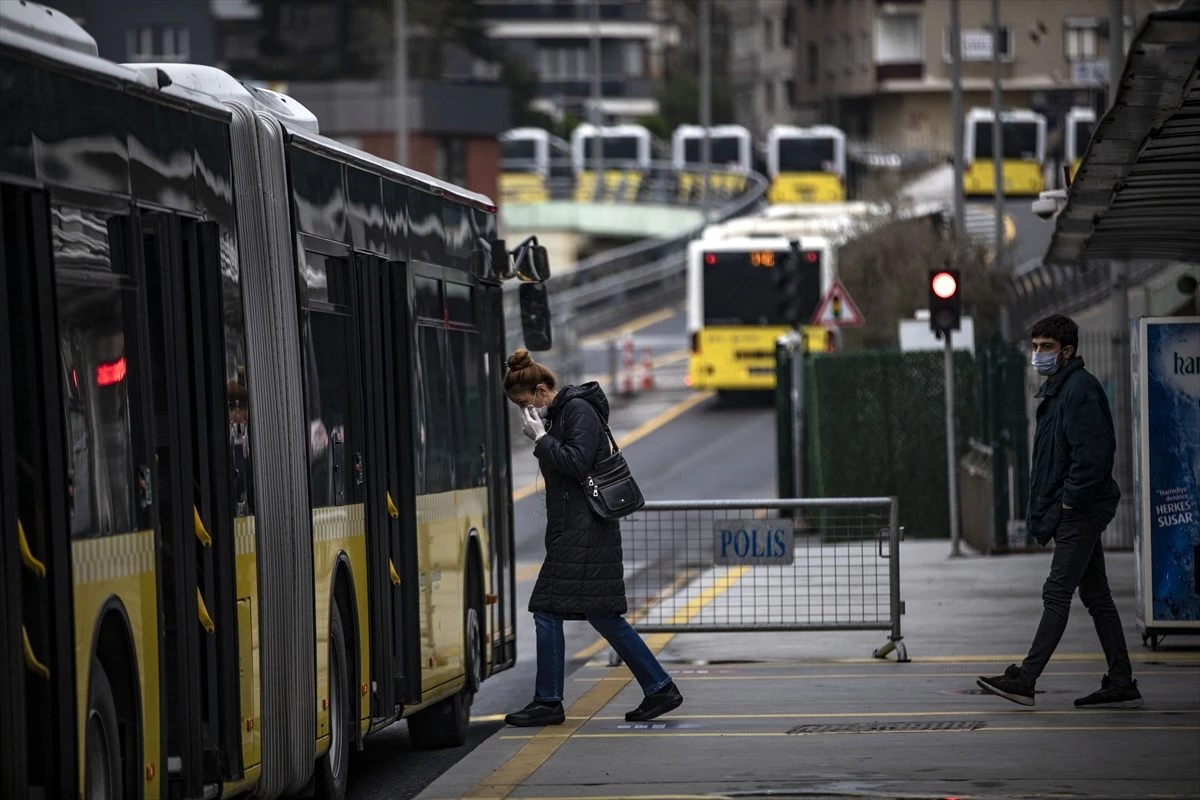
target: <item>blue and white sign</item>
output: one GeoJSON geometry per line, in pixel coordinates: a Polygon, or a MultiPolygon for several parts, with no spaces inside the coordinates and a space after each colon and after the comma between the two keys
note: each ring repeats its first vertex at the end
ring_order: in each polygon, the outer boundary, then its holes
{"type": "Polygon", "coordinates": [[[1138,494],[1138,623],[1143,632],[1154,629],[1200,628],[1200,572],[1197,568],[1200,557],[1200,318],[1145,318],[1138,321],[1135,354],[1136,477],[1138,494]]]}
{"type": "Polygon", "coordinates": [[[714,522],[714,562],[718,565],[762,565],[773,564],[792,565],[794,558],[794,525],[791,519],[743,519],[718,521],[714,522]]]}

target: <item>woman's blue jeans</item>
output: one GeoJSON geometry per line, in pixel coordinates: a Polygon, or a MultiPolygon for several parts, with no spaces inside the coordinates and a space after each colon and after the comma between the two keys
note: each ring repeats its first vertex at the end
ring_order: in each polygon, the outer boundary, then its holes
{"type": "MultiPolygon", "coordinates": [[[[611,614],[588,614],[586,620],[612,647],[632,672],[645,694],[652,694],[670,683],[671,679],[639,635],[622,616],[611,614]]],[[[565,642],[562,617],[540,611],[534,613],[536,637],[537,665],[535,687],[535,700],[546,703],[563,701],[565,676],[565,642]]]]}

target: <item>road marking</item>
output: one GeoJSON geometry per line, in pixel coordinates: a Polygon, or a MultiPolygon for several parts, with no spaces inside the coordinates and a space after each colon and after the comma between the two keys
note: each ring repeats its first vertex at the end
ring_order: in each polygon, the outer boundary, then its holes
{"type": "MultiPolygon", "coordinates": [[[[712,397],[715,393],[708,391],[697,393],[667,409],[623,436],[618,444],[623,448],[632,444],[664,426],[689,410],[712,397]]],[[[518,502],[530,496],[536,492],[538,484],[536,481],[513,492],[513,503],[518,502]]]]}
{"type": "MultiPolygon", "coordinates": [[[[668,366],[688,358],[691,352],[689,348],[684,348],[656,357],[652,359],[652,368],[657,369],[663,367],[668,366]]],[[[595,375],[586,377],[583,382],[593,381],[598,382],[613,377],[607,374],[595,375]]]]}
{"type": "Polygon", "coordinates": [[[630,322],[590,336],[584,337],[579,340],[579,345],[585,347],[627,334],[630,334],[671,318],[678,312],[676,308],[666,308],[649,313],[630,322]]]}
{"type": "MultiPolygon", "coordinates": [[[[862,718],[911,718],[928,717],[1037,715],[1035,716],[1079,715],[1093,712],[1076,709],[1035,710],[1014,708],[994,710],[981,709],[942,711],[868,712],[844,712],[816,713],[812,712],[737,714],[672,714],[670,720],[729,720],[752,719],[839,719],[862,718]]],[[[1137,712],[1137,718],[1152,716],[1200,715],[1200,709],[1170,710],[1150,710],[1142,709],[1137,712]]],[[[592,721],[624,721],[624,716],[594,716],[592,721]]]]}
{"type": "MultiPolygon", "coordinates": [[[[567,719],[562,726],[547,727],[530,738],[513,757],[496,769],[468,792],[463,797],[493,800],[504,800],[549,759],[581,727],[609,703],[632,679],[631,674],[617,681],[602,679],[594,682],[593,686],[568,709],[567,719]]],[[[736,582],[750,568],[744,565],[730,570],[705,591],[689,602],[686,608],[676,613],[672,619],[672,624],[684,624],[736,582]]],[[[645,638],[647,645],[655,655],[673,638],[673,634],[659,634],[645,638]]]]}
{"type": "MultiPolygon", "coordinates": [[[[744,738],[785,737],[803,738],[818,736],[924,734],[955,734],[1001,732],[1161,732],[1200,731],[1200,726],[1095,725],[1033,726],[1015,726],[983,726],[970,731],[936,730],[877,730],[827,731],[797,734],[791,734],[784,731],[760,732],[719,731],[707,732],[636,730],[606,733],[574,733],[569,737],[575,740],[637,737],[744,738]]],[[[528,735],[501,734],[499,738],[508,740],[532,738],[528,735]]]]}
{"type": "MultiPolygon", "coordinates": [[[[655,599],[633,613],[629,617],[629,622],[634,625],[648,614],[649,610],[663,600],[671,596],[688,583],[699,574],[697,570],[687,569],[659,592],[655,599]]],[[[599,637],[591,644],[575,653],[571,658],[589,660],[606,647],[608,643],[603,637],[599,637]]]]}
{"type": "MultiPolygon", "coordinates": [[[[950,677],[972,678],[978,676],[978,672],[927,672],[917,673],[905,671],[901,669],[890,669],[869,673],[823,673],[799,675],[789,674],[754,675],[695,675],[681,674],[675,681],[763,681],[768,680],[793,681],[837,679],[878,679],[893,680],[906,678],[915,679],[924,679],[950,677]]],[[[1051,677],[1069,677],[1094,675],[1094,671],[1056,671],[1047,674],[1051,677]]],[[[1173,669],[1169,671],[1152,671],[1157,675],[1193,675],[1200,674],[1200,670],[1187,670],[1173,669]]],[[[590,682],[594,680],[622,680],[624,679],[600,677],[602,678],[572,678],[578,682],[590,682]]],[[[881,660],[880,664],[896,664],[881,660]]],[[[671,634],[657,634],[670,638],[671,634]]]]}
{"type": "Polygon", "coordinates": [[[531,563],[518,566],[515,576],[517,584],[529,582],[538,576],[542,565],[540,561],[536,563],[531,563]]]}
{"type": "Polygon", "coordinates": [[[1005,244],[1008,245],[1012,243],[1016,237],[1017,232],[1015,222],[1011,216],[1004,213],[1003,218],[1005,244]]]}
{"type": "MultiPolygon", "coordinates": [[[[850,657],[815,659],[726,663],[719,661],[709,662],[701,660],[679,663],[680,668],[689,669],[693,668],[704,669],[735,667],[739,669],[797,668],[842,665],[896,663],[873,657],[850,657]]],[[[930,664],[1011,663],[1021,661],[1026,654],[971,654],[950,656],[913,656],[907,665],[930,664]]],[[[1152,664],[1156,662],[1200,665],[1200,654],[1185,652],[1150,652],[1134,651],[1129,654],[1130,660],[1145,662],[1152,664]]],[[[1102,653],[1063,653],[1055,652],[1054,662],[1102,662],[1106,659],[1102,653]]]]}

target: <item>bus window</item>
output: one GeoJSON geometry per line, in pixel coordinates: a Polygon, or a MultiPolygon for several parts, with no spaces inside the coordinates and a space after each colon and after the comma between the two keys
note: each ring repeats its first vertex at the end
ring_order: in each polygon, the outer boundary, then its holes
{"type": "Polygon", "coordinates": [[[831,138],[783,138],[778,141],[778,173],[803,172],[825,172],[834,171],[836,166],[835,153],[835,140],[831,138]]]}
{"type": "MultiPolygon", "coordinates": [[[[627,161],[631,162],[640,160],[639,143],[638,138],[630,136],[606,136],[603,140],[603,157],[605,161],[627,161]]],[[[596,153],[595,136],[590,136],[585,139],[585,153],[588,160],[595,158],[596,153]]]]}
{"type": "Polygon", "coordinates": [[[106,220],[101,214],[55,207],[52,218],[59,328],[59,352],[63,385],[65,431],[67,435],[68,511],[72,537],[90,537],[129,532],[144,527],[137,508],[139,483],[148,477],[135,474],[133,436],[137,417],[132,404],[138,393],[128,390],[135,371],[132,356],[126,349],[126,329],[131,326],[134,303],[130,281],[111,275],[110,246],[106,220]]]}
{"type": "Polygon", "coordinates": [[[1074,121],[1075,131],[1075,142],[1076,152],[1073,154],[1074,158],[1081,158],[1083,155],[1095,131],[1096,125],[1096,120],[1079,119],[1074,121]]]}
{"type": "Polygon", "coordinates": [[[485,398],[482,389],[481,360],[478,334],[474,331],[448,330],[450,357],[451,407],[458,410],[459,419],[455,426],[455,465],[454,488],[465,489],[486,485],[483,454],[483,435],[481,409],[485,398]]]}
{"type": "Polygon", "coordinates": [[[508,168],[518,167],[532,171],[535,167],[536,159],[536,143],[531,139],[509,139],[502,141],[502,160],[508,168]]]}
{"type": "MultiPolygon", "coordinates": [[[[703,272],[704,324],[708,326],[735,325],[787,325],[791,322],[783,316],[774,269],[783,265],[792,255],[788,250],[763,254],[740,252],[719,252],[706,254],[703,272]]],[[[815,261],[802,260],[801,294],[806,317],[814,312],[821,296],[821,267],[819,258],[815,261]]]]}
{"type": "MultiPolygon", "coordinates": [[[[1038,125],[1034,122],[1006,122],[1002,124],[1002,134],[1003,158],[1015,160],[1038,161],[1038,125]]],[[[993,129],[991,122],[976,122],[974,156],[976,160],[992,160],[993,129]]]]}
{"type": "MultiPolygon", "coordinates": [[[[740,140],[735,137],[712,137],[710,141],[711,164],[721,166],[741,164],[741,155],[740,140]]],[[[703,140],[698,138],[686,138],[684,146],[684,158],[686,164],[703,164],[702,147],[703,140]]]]}
{"type": "Polygon", "coordinates": [[[450,491],[453,487],[454,437],[452,411],[447,384],[447,356],[444,345],[445,331],[440,327],[420,323],[417,328],[417,353],[418,367],[415,386],[418,402],[416,420],[418,470],[423,466],[423,473],[417,487],[418,494],[433,494],[450,491]]]}

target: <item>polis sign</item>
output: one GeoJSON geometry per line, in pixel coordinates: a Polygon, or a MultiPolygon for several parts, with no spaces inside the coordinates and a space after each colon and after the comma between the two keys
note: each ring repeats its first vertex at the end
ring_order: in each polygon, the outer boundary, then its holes
{"type": "Polygon", "coordinates": [[[794,522],[788,519],[744,519],[718,521],[714,522],[714,562],[718,565],[767,565],[771,564],[792,565],[794,558],[794,522]]]}

